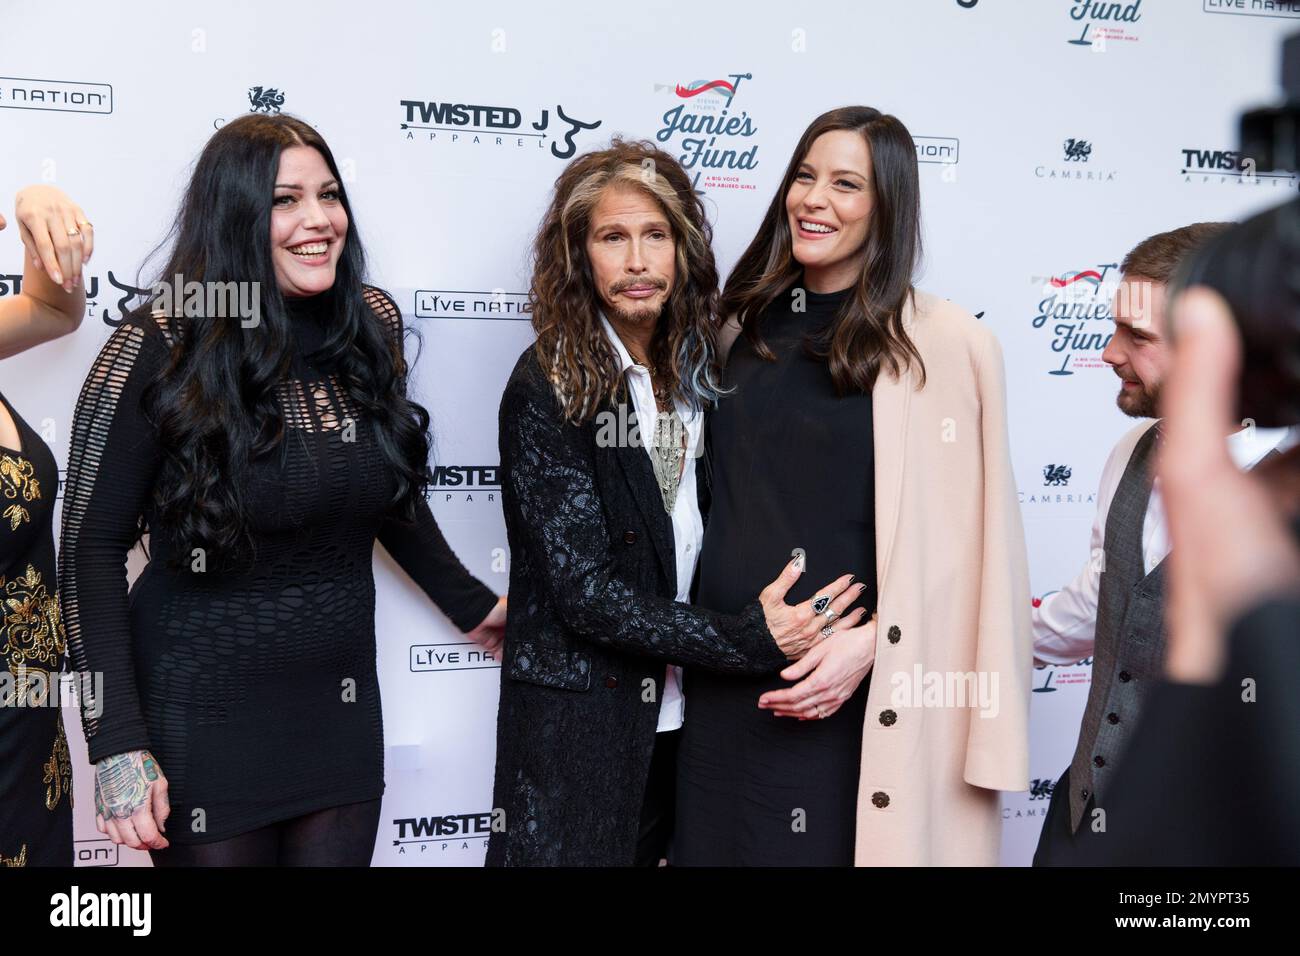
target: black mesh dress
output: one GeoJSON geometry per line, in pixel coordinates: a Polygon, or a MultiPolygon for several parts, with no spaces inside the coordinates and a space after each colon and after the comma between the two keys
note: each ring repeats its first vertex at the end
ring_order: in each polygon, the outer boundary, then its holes
{"type": "Polygon", "coordinates": [[[9,409],[20,438],[21,448],[0,447],[0,667],[8,674],[0,691],[0,828],[0,866],[72,866],[72,773],[60,707],[50,705],[59,700],[58,679],[66,644],[55,584],[53,509],[58,487],[58,466],[43,440],[0,394],[0,401],[9,409]]]}
{"type": "MultiPolygon", "coordinates": [[[[415,524],[401,524],[386,512],[395,487],[367,421],[332,375],[313,366],[309,356],[323,341],[330,293],[290,303],[295,366],[279,392],[287,434],[277,450],[251,463],[246,493],[257,558],[238,570],[193,570],[191,547],[158,525],[153,500],[161,450],[140,406],[141,391],[168,361],[169,337],[151,318],[132,318],[112,333],[91,370],[75,411],[63,518],[60,575],[70,656],[78,669],[104,672],[102,715],[82,714],[91,762],[139,748],[151,750],[168,780],[172,811],[166,837],[175,844],[212,842],[326,807],[369,800],[383,793],[383,738],[376,656],[372,554],[377,539],[462,632],[478,626],[498,599],[455,558],[424,501],[415,524]],[[128,594],[124,562],[142,513],[151,529],[149,562],[128,594]],[[173,554],[185,557],[184,571],[172,568],[173,554]]],[[[400,312],[389,297],[370,288],[366,301],[390,331],[400,357],[402,331],[400,312]]]]}

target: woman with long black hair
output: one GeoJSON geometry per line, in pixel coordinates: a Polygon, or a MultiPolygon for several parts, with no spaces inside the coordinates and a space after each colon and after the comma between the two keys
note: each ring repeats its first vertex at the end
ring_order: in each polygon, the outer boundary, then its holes
{"type": "Polygon", "coordinates": [[[252,115],[225,125],[204,147],[185,194],[166,265],[149,301],[109,336],[84,385],[74,417],[63,516],[60,580],[70,654],[78,670],[103,672],[103,696],[83,706],[83,724],[96,775],[97,825],[117,843],[149,848],[156,865],[367,865],[372,854],[384,784],[381,707],[375,662],[373,547],[377,539],[462,632],[494,648],[503,636],[504,602],[468,572],[443,539],[426,501],[429,415],[407,396],[401,314],[389,296],[364,284],[365,257],[341,176],[327,144],[312,127],[292,117],[252,115]],[[144,532],[149,534],[148,563],[128,595],[124,558],[144,532]]]}
{"type": "Polygon", "coordinates": [[[679,748],[677,828],[673,862],[686,865],[862,865],[995,864],[1000,826],[998,789],[1025,789],[1030,652],[1025,548],[1008,449],[1001,351],[991,331],[958,306],[913,288],[921,246],[920,192],[914,142],[901,121],[870,107],[850,106],[824,113],[804,130],[758,232],[727,280],[721,305],[725,397],[709,423],[708,453],[713,473],[712,512],[700,554],[698,604],[734,614],[778,556],[802,547],[812,573],[791,589],[791,601],[812,597],[807,585],[826,569],[849,570],[868,585],[848,610],[863,608],[874,624],[834,634],[784,670],[754,677],[686,670],[687,715],[679,748]],[[942,687],[976,685],[960,701],[931,693],[934,674],[942,687]]]}

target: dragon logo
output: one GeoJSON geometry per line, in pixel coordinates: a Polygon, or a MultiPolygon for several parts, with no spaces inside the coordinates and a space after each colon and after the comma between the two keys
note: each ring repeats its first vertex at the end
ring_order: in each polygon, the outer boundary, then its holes
{"type": "Polygon", "coordinates": [[[274,113],[278,114],[285,100],[285,95],[275,88],[265,89],[261,86],[256,86],[249,89],[248,94],[251,106],[249,112],[274,113]]]}
{"type": "Polygon", "coordinates": [[[1065,141],[1064,146],[1064,157],[1065,161],[1071,161],[1086,162],[1089,160],[1092,148],[1091,143],[1087,141],[1070,138],[1065,141]]]}
{"type": "Polygon", "coordinates": [[[1062,486],[1067,485],[1072,473],[1071,469],[1065,465],[1060,465],[1050,464],[1044,467],[1044,486],[1062,486]]]}
{"type": "Polygon", "coordinates": [[[1029,800],[1050,799],[1053,792],[1055,784],[1052,779],[1035,778],[1031,783],[1029,791],[1029,800]]]}

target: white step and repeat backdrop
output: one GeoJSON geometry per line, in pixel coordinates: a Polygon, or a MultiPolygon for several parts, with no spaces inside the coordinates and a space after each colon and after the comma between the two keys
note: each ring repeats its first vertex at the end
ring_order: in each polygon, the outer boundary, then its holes
{"type": "MultiPolygon", "coordinates": [[[[723,274],[749,241],[803,127],[821,111],[865,103],[899,116],[914,135],[921,164],[926,250],[922,287],[960,303],[995,329],[1007,357],[1013,449],[1037,596],[1061,587],[1084,564],[1099,472],[1113,442],[1132,424],[1115,409],[1116,379],[1099,357],[1110,332],[1109,291],[1124,253],[1144,236],[1195,221],[1237,218],[1292,196],[1293,177],[1244,175],[1234,151],[1236,115],[1277,96],[1280,39],[1300,21],[1300,4],[1257,0],[873,0],[795,5],[765,1],[744,5],[565,3],[550,11],[531,4],[194,2],[89,3],[6,0],[0,5],[0,193],[9,216],[14,190],[29,182],[53,182],[75,197],[97,226],[87,319],[75,335],[0,363],[0,387],[65,461],[72,405],[91,360],[119,317],[143,258],[168,229],[192,161],[214,129],[251,109],[290,112],[318,127],[341,162],[377,283],[391,291],[424,341],[413,385],[436,425],[434,513],[465,564],[500,592],[509,578],[499,491],[496,415],[503,381],[532,334],[524,310],[528,243],[564,162],[618,134],[655,140],[689,167],[711,210],[723,274]],[[718,135],[695,132],[724,109],[743,120],[718,135]]],[[[385,711],[387,789],[375,863],[398,865],[479,865],[486,846],[499,666],[475,651],[380,550],[376,557],[380,673],[385,711]]],[[[1004,864],[1029,863],[1056,776],[1068,765],[1089,683],[1090,663],[1034,672],[1032,791],[1004,796],[1004,864]]],[[[93,827],[92,781],[77,718],[68,713],[76,777],[76,846],[81,865],[148,865],[146,855],[112,847],[93,827]]],[[[0,294],[12,294],[22,249],[13,226],[0,236],[0,294]]]]}

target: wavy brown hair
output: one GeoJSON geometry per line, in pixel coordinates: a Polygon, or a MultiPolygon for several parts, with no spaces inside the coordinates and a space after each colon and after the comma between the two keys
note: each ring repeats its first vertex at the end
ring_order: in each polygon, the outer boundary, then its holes
{"type": "Polygon", "coordinates": [[[616,352],[608,340],[599,317],[603,306],[585,246],[593,212],[607,188],[639,189],[657,201],[668,220],[675,245],[675,278],[651,341],[648,358],[656,368],[669,371],[672,393],[694,411],[718,401],[721,391],[715,344],[718,274],[711,247],[712,233],[701,199],[694,191],[688,175],[674,158],[645,141],[624,141],[615,137],[609,148],[580,155],[562,172],[555,185],[553,198],[533,243],[534,266],[529,296],[536,335],[535,354],[552,384],[566,419],[578,425],[590,419],[604,402],[615,399],[622,379],[616,352]]]}
{"type": "Polygon", "coordinates": [[[870,148],[874,202],[867,236],[861,251],[862,267],[853,290],[824,336],[805,343],[811,354],[827,362],[838,394],[870,391],[882,367],[888,367],[895,376],[914,362],[920,371],[919,385],[925,385],[925,369],[919,353],[902,325],[902,310],[914,290],[912,279],[921,256],[919,182],[914,142],[905,126],[895,117],[866,106],[850,106],[829,111],[816,118],[805,130],[756,235],[728,277],[720,307],[723,316],[734,315],[758,356],[768,360],[776,359],[762,338],[761,319],[767,307],[801,278],[802,267],[792,254],[792,236],[785,204],[789,190],[815,139],[828,132],[845,129],[862,135],[870,148]]]}

